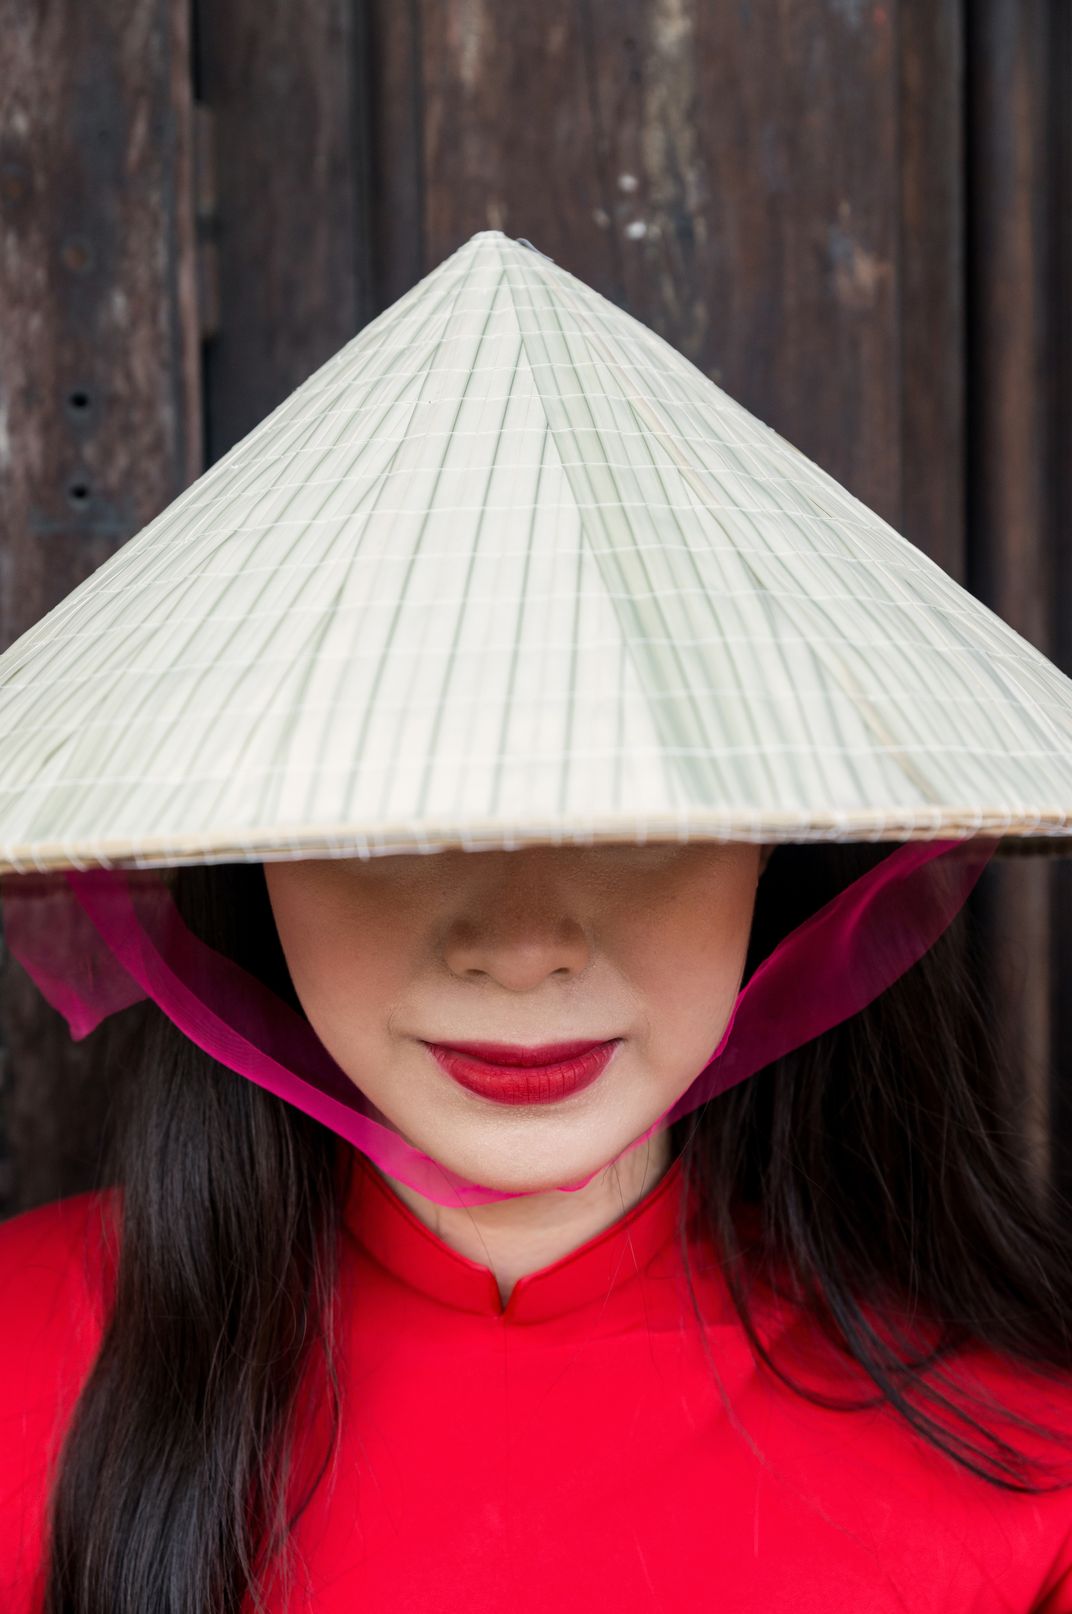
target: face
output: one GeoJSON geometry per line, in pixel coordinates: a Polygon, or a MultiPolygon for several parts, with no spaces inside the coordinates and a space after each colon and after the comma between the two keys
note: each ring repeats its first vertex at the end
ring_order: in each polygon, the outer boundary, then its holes
{"type": "Polygon", "coordinates": [[[453,1171],[504,1192],[533,1192],[590,1175],[627,1148],[671,1106],[703,1068],[721,1039],[741,981],[764,850],[752,844],[693,843],[658,845],[619,844],[270,862],[264,865],[269,896],[293,985],[310,1023],[327,1050],[394,1131],[453,1171]],[[450,1076],[426,1045],[481,1041],[524,1045],[621,1039],[596,1081],[551,1103],[507,1105],[473,1092],[450,1076]]]}

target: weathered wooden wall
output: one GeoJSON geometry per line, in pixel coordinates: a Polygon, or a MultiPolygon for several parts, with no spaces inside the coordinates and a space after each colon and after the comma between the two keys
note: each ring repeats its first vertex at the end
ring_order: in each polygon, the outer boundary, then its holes
{"type": "MultiPolygon", "coordinates": [[[[0,0],[0,204],[1,372],[9,445],[0,554],[0,636],[5,644],[253,425],[357,329],[481,227],[523,237],[652,326],[1072,671],[1072,575],[1068,448],[1072,408],[1066,309],[1070,284],[1069,9],[1058,0],[633,0],[326,0],[301,12],[282,0],[100,1],[91,20],[69,0],[43,19],[19,0],[0,0]]],[[[1043,1164],[1052,1098],[1059,1167],[1072,1177],[1072,1011],[1060,986],[1072,963],[1070,863],[1026,860],[996,877],[979,910],[996,941],[993,1001],[1022,1057],[1043,1164]]],[[[0,1203],[11,1210],[88,1184],[108,1085],[106,1050],[67,1042],[64,1028],[8,966],[0,977],[8,1172],[0,1203]]]]}
{"type": "MultiPolygon", "coordinates": [[[[173,499],[203,468],[200,362],[194,273],[193,168],[187,1],[41,6],[0,0],[0,412],[3,417],[0,554],[0,641],[6,646],[173,499]]],[[[0,979],[4,1127],[2,1205],[18,1208],[90,1181],[108,1100],[107,1024],[77,1045],[19,968],[5,960],[0,979]]]]}
{"type": "MultiPolygon", "coordinates": [[[[1068,105],[1072,84],[1068,7],[1049,0],[975,0],[965,8],[966,193],[965,248],[967,451],[964,477],[969,585],[978,596],[1067,670],[1072,670],[1072,574],[1068,566],[1072,535],[1067,519],[1072,460],[1072,390],[1066,314],[1072,277],[1068,232],[1068,105]]],[[[1034,1101],[1034,1128],[1040,1138],[1052,1131],[1057,1146],[1053,1163],[1072,1189],[1067,1089],[1072,1082],[1072,1030],[1065,1005],[1072,904],[1067,860],[993,867],[977,901],[993,957],[991,997],[1034,1101]]]]}

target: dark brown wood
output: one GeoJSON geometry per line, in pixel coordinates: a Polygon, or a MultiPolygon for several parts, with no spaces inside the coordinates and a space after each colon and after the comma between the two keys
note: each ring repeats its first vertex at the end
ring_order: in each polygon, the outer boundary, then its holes
{"type": "MultiPolygon", "coordinates": [[[[981,0],[967,11],[968,118],[969,458],[970,587],[1022,635],[1047,654],[1055,654],[1054,562],[1059,537],[1049,526],[1050,428],[1047,375],[1051,315],[1050,283],[1052,198],[1049,194],[1048,112],[1050,25],[1055,9],[1044,0],[981,0]]],[[[1047,1170],[1051,1078],[1061,1054],[1052,1041],[1054,865],[1045,859],[1029,859],[989,870],[983,899],[991,959],[989,989],[997,1028],[1020,1065],[1009,1079],[1027,1084],[1030,1136],[1041,1167],[1047,1170]]]]}
{"type": "Polygon", "coordinates": [[[903,0],[897,10],[900,69],[899,150],[901,213],[899,253],[899,316],[901,352],[902,532],[961,583],[966,577],[965,480],[964,139],[962,7],[958,0],[903,0]]]}
{"type": "Polygon", "coordinates": [[[365,22],[367,127],[369,148],[368,231],[372,261],[372,297],[375,313],[391,305],[426,273],[423,218],[423,125],[419,0],[371,0],[360,9],[365,22]]]}
{"type": "Polygon", "coordinates": [[[195,58],[197,99],[211,110],[214,138],[218,325],[204,353],[207,461],[211,463],[256,425],[301,382],[358,331],[372,313],[367,238],[363,215],[365,176],[364,104],[354,20],[360,9],[340,0],[301,7],[300,18],[289,0],[197,0],[195,58]]]}
{"type": "MultiPolygon", "coordinates": [[[[900,208],[898,243],[898,315],[900,372],[901,532],[953,577],[964,583],[967,574],[964,257],[965,198],[964,181],[963,21],[960,0],[903,0],[895,9],[899,74],[898,153],[900,208]]],[[[981,925],[985,929],[985,908],[973,894],[954,940],[962,964],[981,925]]]]}
{"type": "Polygon", "coordinates": [[[897,525],[902,511],[900,363],[898,349],[898,73],[892,12],[882,7],[810,0],[711,6],[692,0],[551,1],[538,7],[450,5],[421,0],[426,263],[436,264],[478,228],[496,227],[523,237],[666,336],[717,381],[897,525]]]}
{"type": "MultiPolygon", "coordinates": [[[[0,118],[0,304],[0,363],[5,411],[3,486],[4,528],[0,556],[0,641],[6,646],[167,505],[200,470],[200,389],[191,197],[191,114],[186,0],[104,0],[96,6],[35,6],[4,0],[0,7],[2,111],[0,118]]],[[[78,1045],[16,964],[6,958],[0,978],[5,1120],[10,1164],[2,1209],[18,1209],[90,1184],[110,1090],[100,1032],[78,1045]]]]}
{"type": "Polygon", "coordinates": [[[219,222],[216,171],[216,126],[212,108],[196,102],[193,109],[195,214],[197,243],[197,293],[200,337],[203,343],[218,335],[220,324],[219,256],[217,235],[219,222]]]}
{"type": "MultiPolygon", "coordinates": [[[[1049,269],[1046,299],[1049,325],[1046,404],[1048,425],[1049,541],[1053,563],[1054,659],[1072,677],[1072,7],[1066,4],[1051,7],[1049,18],[1047,106],[1049,269]]],[[[1053,865],[1051,899],[1054,928],[1051,977],[1051,1102],[1054,1180],[1072,1202],[1072,859],[1062,858],[1053,865]]]]}

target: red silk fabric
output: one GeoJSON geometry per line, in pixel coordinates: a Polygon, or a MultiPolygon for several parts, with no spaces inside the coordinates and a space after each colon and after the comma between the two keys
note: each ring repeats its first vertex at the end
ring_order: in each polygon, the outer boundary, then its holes
{"type": "MultiPolygon", "coordinates": [[[[456,1614],[538,1614],[606,1608],[621,1614],[689,1614],[713,1608],[744,1614],[1067,1614],[1072,1608],[1072,1489],[1031,1496],[1000,1491],[924,1445],[888,1407],[839,1412],[805,1402],[759,1365],[731,1306],[714,1252],[693,1233],[692,1262],[701,1323],[694,1317],[675,1240],[683,1181],[677,1162],[629,1213],[557,1262],[518,1281],[503,1308],[493,1273],[442,1243],[359,1154],[343,1244],[339,1297],[341,1442],[296,1532],[298,1583],[289,1605],[268,1585],[267,1614],[456,1614]]],[[[107,1196],[87,1193],[0,1224],[0,1311],[15,1324],[0,1331],[0,1605],[6,1614],[40,1614],[41,1529],[48,1472],[70,1409],[102,1335],[99,1227],[107,1196]]],[[[790,1308],[760,1305],[761,1334],[781,1366],[837,1401],[874,1397],[874,1387],[790,1308]]],[[[981,1350],[963,1356],[963,1372],[1013,1410],[1056,1422],[1065,1433],[1064,1482],[1072,1481],[1072,1385],[1049,1385],[981,1350]]],[[[326,1398],[315,1385],[300,1419],[294,1496],[316,1475],[326,1444],[326,1398]]],[[[1008,1438],[1061,1462],[1061,1450],[1004,1427],[1008,1438]]]]}

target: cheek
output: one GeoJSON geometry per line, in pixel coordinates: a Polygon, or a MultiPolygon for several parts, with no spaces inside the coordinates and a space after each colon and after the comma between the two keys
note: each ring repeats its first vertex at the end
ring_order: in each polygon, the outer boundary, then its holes
{"type": "Polygon", "coordinates": [[[690,885],[651,905],[634,948],[633,974],[653,1017],[664,1026],[692,1027],[703,1037],[712,1027],[719,1029],[730,1011],[742,977],[751,929],[755,885],[745,879],[728,887],[722,879],[705,891],[702,886],[690,885]]]}
{"type": "Polygon", "coordinates": [[[370,1009],[376,1004],[380,1021],[406,978],[397,915],[358,900],[354,893],[341,893],[282,880],[268,887],[277,929],[295,991],[310,1022],[319,1033],[346,1034],[370,1023],[370,1009]]]}

